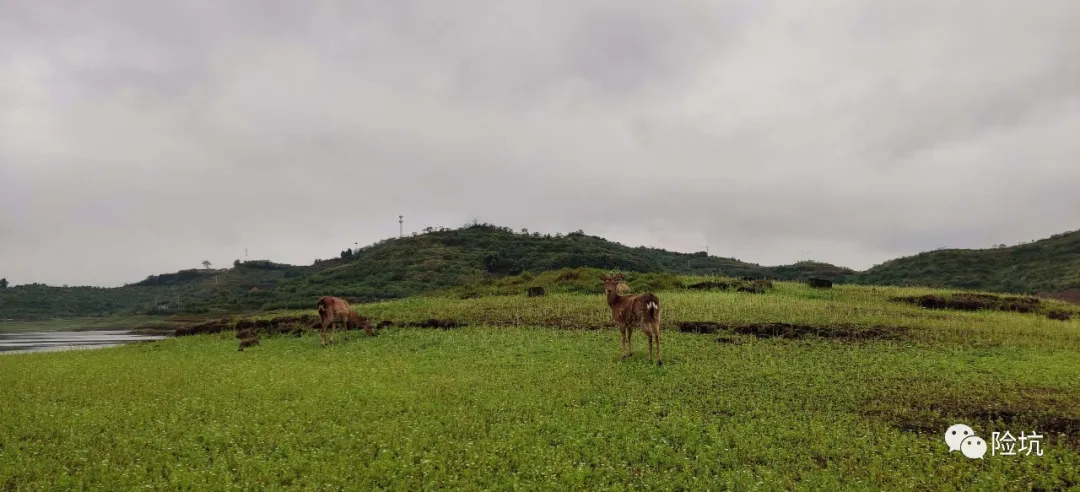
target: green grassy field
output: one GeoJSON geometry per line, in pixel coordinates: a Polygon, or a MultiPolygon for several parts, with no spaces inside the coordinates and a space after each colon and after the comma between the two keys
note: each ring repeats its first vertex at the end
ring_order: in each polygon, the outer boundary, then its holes
{"type": "Polygon", "coordinates": [[[475,489],[850,490],[1056,490],[1080,488],[1080,321],[1057,321],[1040,314],[932,311],[887,300],[930,290],[841,286],[827,291],[781,282],[767,294],[662,291],[664,367],[648,364],[647,338],[636,332],[632,359],[618,360],[618,336],[602,298],[596,295],[496,296],[467,299],[425,297],[360,306],[361,315],[396,323],[371,339],[356,331],[321,349],[318,334],[262,338],[261,345],[239,352],[232,331],[101,350],[0,356],[0,490],[275,489],[419,490],[429,488],[475,489]],[[989,443],[992,431],[1041,432],[1041,455],[986,455],[980,461],[947,450],[944,432],[953,423],[965,423],[989,443]],[[711,321],[741,326],[713,334],[679,332],[679,322],[711,321]],[[446,330],[399,327],[403,322],[453,318],[470,326],[446,330]],[[795,323],[786,337],[760,323],[795,323]]]}

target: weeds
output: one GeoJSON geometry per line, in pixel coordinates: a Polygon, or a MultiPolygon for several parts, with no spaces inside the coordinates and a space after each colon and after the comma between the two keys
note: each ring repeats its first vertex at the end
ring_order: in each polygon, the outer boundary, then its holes
{"type": "MultiPolygon", "coordinates": [[[[662,306],[665,366],[649,366],[644,336],[634,334],[634,357],[620,362],[617,333],[600,294],[549,292],[546,296],[420,297],[356,307],[379,328],[380,337],[358,337],[322,349],[311,330],[262,337],[259,344],[237,352],[236,330],[279,330],[283,318],[302,328],[312,311],[287,311],[224,321],[220,331],[104,350],[0,356],[0,489],[422,489],[774,489],[787,490],[1066,489],[1080,485],[1080,320],[1053,320],[1039,313],[931,310],[889,300],[901,296],[944,295],[941,291],[844,286],[823,290],[778,281],[765,293],[676,290],[658,291],[662,306]],[[988,440],[992,431],[1043,432],[1043,456],[989,456],[976,461],[948,451],[943,432],[953,423],[967,423],[988,440]],[[684,322],[713,327],[713,335],[679,331],[684,322]]],[[[1047,307],[1068,312],[1072,307],[1047,300],[1047,307]]]]}

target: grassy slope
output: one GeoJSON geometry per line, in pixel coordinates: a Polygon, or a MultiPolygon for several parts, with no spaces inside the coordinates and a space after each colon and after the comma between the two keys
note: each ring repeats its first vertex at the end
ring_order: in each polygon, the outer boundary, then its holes
{"type": "Polygon", "coordinates": [[[548,236],[526,234],[484,224],[467,227],[378,242],[340,259],[319,261],[311,266],[278,265],[265,261],[245,262],[234,268],[206,271],[190,270],[150,277],[139,283],[116,289],[21,286],[0,290],[0,318],[37,319],[48,317],[101,316],[124,314],[158,314],[157,305],[169,302],[172,313],[179,294],[182,313],[213,315],[217,313],[310,306],[314,299],[327,294],[359,299],[396,298],[486,281],[503,274],[585,266],[659,272],[768,276],[796,280],[812,276],[841,279],[853,271],[822,263],[805,262],[779,267],[765,267],[731,259],[645,248],[633,248],[584,234],[548,236]],[[499,258],[489,269],[484,258],[499,258]],[[251,286],[261,289],[251,293],[251,286]]]}
{"type": "Polygon", "coordinates": [[[402,297],[474,283],[483,283],[506,274],[515,275],[521,272],[541,272],[567,268],[589,267],[644,272],[661,272],[691,274],[722,274],[734,276],[777,277],[784,279],[802,279],[816,274],[832,278],[854,273],[850,270],[826,264],[807,262],[780,267],[768,267],[702,254],[686,254],[651,248],[634,248],[583,234],[552,237],[519,233],[498,227],[481,225],[454,230],[442,231],[381,243],[361,250],[352,261],[285,284],[284,289],[305,293],[297,299],[305,308],[310,302],[310,296],[327,294],[365,298],[383,298],[402,297]],[[487,268],[485,258],[498,258],[494,268],[487,268]]]}
{"type": "Polygon", "coordinates": [[[212,315],[219,312],[259,309],[266,301],[267,292],[249,292],[253,286],[273,291],[275,285],[287,279],[309,275],[324,268],[340,265],[339,261],[322,261],[310,266],[293,266],[260,261],[247,262],[233,268],[208,270],[186,270],[172,274],[152,275],[143,281],[117,288],[81,287],[60,287],[37,284],[20,285],[0,290],[0,324],[6,319],[24,320],[134,315],[171,316],[179,313],[212,315]],[[159,310],[158,306],[167,306],[167,310],[159,310]],[[178,300],[182,309],[177,309],[178,300]]]}
{"type": "Polygon", "coordinates": [[[617,335],[613,330],[554,330],[536,325],[597,326],[610,321],[600,296],[559,292],[550,296],[420,297],[362,306],[361,313],[377,320],[416,321],[431,317],[467,320],[473,326],[449,331],[390,327],[373,339],[353,331],[349,340],[321,349],[317,336],[264,338],[261,345],[238,354],[233,333],[178,338],[154,343],[93,351],[0,356],[0,483],[0,487],[98,487],[111,490],[195,486],[222,488],[330,487],[417,490],[424,487],[487,489],[554,487],[575,490],[618,487],[805,490],[1050,489],[1080,488],[1080,321],[1058,322],[1033,314],[929,311],[887,301],[891,296],[921,294],[927,290],[844,286],[826,292],[784,282],[768,294],[662,291],[665,367],[649,366],[644,336],[634,335],[635,357],[619,362],[617,335]],[[785,322],[825,325],[900,326],[912,329],[899,341],[726,337],[737,343],[716,343],[717,335],[678,333],[675,323],[688,320],[742,323],[785,322]],[[946,450],[944,430],[963,421],[988,440],[992,430],[1043,431],[1043,456],[990,456],[974,461],[946,450]],[[1068,431],[1070,441],[1059,441],[1054,429],[1068,431]],[[1018,419],[995,423],[993,412],[1018,419]]]}
{"type": "Polygon", "coordinates": [[[524,271],[538,273],[562,268],[589,267],[678,274],[717,274],[800,280],[814,275],[841,282],[881,285],[915,285],[1035,293],[1080,288],[1080,232],[1067,233],[1030,244],[991,250],[942,250],[893,260],[861,273],[829,264],[805,262],[782,266],[764,266],[699,253],[687,254],[642,247],[633,248],[585,234],[546,236],[516,232],[499,227],[483,224],[378,242],[340,259],[319,261],[310,266],[279,265],[263,261],[246,263],[231,269],[205,271],[191,270],[151,277],[139,283],[117,289],[47,287],[39,285],[19,286],[0,290],[0,321],[10,318],[21,319],[142,314],[161,314],[157,306],[168,302],[172,314],[179,295],[182,313],[213,315],[220,313],[288,308],[305,308],[321,295],[338,295],[356,300],[397,298],[485,283],[495,278],[524,271]]]}
{"type": "Polygon", "coordinates": [[[919,285],[937,287],[950,287],[1028,293],[1061,291],[1080,287],[1080,230],[1025,244],[1005,248],[985,249],[945,249],[892,260],[861,273],[854,281],[862,284],[887,285],[919,285]]]}

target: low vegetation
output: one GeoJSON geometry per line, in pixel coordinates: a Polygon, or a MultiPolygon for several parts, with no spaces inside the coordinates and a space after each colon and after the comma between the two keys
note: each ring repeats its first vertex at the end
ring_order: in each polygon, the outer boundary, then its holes
{"type": "Polygon", "coordinates": [[[286,265],[265,260],[235,261],[230,269],[201,268],[151,276],[133,284],[117,288],[59,287],[34,284],[0,288],[0,324],[7,320],[35,320],[64,317],[135,315],[171,316],[177,313],[210,317],[273,309],[307,309],[314,298],[329,294],[356,303],[456,290],[465,295],[486,295],[492,291],[506,291],[536,274],[582,267],[664,275],[712,275],[793,281],[815,278],[838,284],[950,287],[1064,297],[1071,290],[1073,299],[1080,299],[1080,232],[1074,232],[1027,244],[984,250],[941,250],[894,260],[862,272],[824,263],[805,261],[790,265],[764,266],[698,252],[689,254],[644,247],[630,247],[579,231],[550,235],[473,222],[457,229],[427,227],[422,234],[384,240],[357,250],[347,249],[334,259],[316,260],[308,266],[286,265]]]}
{"type": "Polygon", "coordinates": [[[566,234],[543,234],[478,223],[456,229],[427,228],[423,234],[381,241],[357,250],[342,251],[337,259],[315,261],[311,266],[286,265],[265,260],[236,261],[230,269],[190,269],[168,274],[152,275],[137,283],[118,288],[58,287],[36,284],[0,289],[0,322],[6,319],[29,320],[49,318],[145,314],[166,316],[177,313],[215,316],[270,309],[308,308],[313,299],[329,294],[354,302],[393,299],[434,292],[489,284],[493,280],[549,271],[585,267],[671,274],[706,274],[799,280],[813,275],[841,280],[854,271],[824,263],[802,262],[793,265],[770,267],[698,253],[686,254],[651,248],[627,246],[577,231],[566,234]]]}
{"type": "Polygon", "coordinates": [[[103,350],[0,355],[0,489],[307,488],[413,490],[428,488],[475,489],[541,488],[584,490],[617,488],[775,490],[1059,490],[1080,487],[1080,320],[1051,320],[1044,311],[1077,312],[1077,306],[1042,299],[1038,311],[928,309],[897,298],[955,297],[952,291],[843,285],[818,290],[801,283],[777,282],[763,292],[685,288],[714,278],[673,276],[627,277],[634,292],[647,290],[635,281],[655,280],[663,312],[664,366],[650,365],[643,333],[634,334],[632,357],[623,361],[610,312],[599,292],[599,278],[588,269],[536,275],[551,291],[532,298],[508,276],[465,297],[462,290],[353,306],[374,324],[378,337],[356,336],[321,347],[314,307],[213,320],[217,331],[103,350]],[[992,432],[1042,433],[1041,454],[987,455],[979,461],[948,451],[943,434],[954,423],[966,423],[990,444],[992,432]],[[238,351],[237,329],[258,335],[260,343],[238,351]]]}
{"type": "Polygon", "coordinates": [[[1080,288],[1080,230],[1055,235],[1049,238],[1008,247],[1004,246],[984,249],[941,249],[893,260],[876,266],[849,278],[848,282],[868,285],[883,285],[945,287],[1001,292],[1034,294],[1039,293],[1052,293],[1080,288]]]}

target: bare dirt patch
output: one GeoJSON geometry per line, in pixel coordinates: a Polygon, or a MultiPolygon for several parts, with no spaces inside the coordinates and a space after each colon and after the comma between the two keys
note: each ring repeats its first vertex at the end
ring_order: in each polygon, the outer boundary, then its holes
{"type": "Polygon", "coordinates": [[[229,329],[229,322],[227,318],[221,318],[223,319],[207,321],[192,325],[177,328],[174,332],[174,336],[182,336],[219,333],[229,329]]]}
{"type": "Polygon", "coordinates": [[[965,311],[989,310],[1026,313],[1037,312],[1041,306],[1041,300],[1035,297],[1023,296],[1000,296],[985,294],[954,293],[948,296],[929,295],[901,297],[893,297],[891,301],[917,305],[929,309],[947,309],[965,311]]]}
{"type": "Polygon", "coordinates": [[[910,328],[894,326],[867,326],[845,325],[819,326],[784,323],[738,324],[725,324],[708,321],[689,321],[679,323],[679,331],[694,333],[715,333],[722,332],[736,334],[749,335],[759,338],[774,338],[797,339],[812,337],[846,340],[897,340],[905,338],[909,334],[910,328]]]}
{"type": "Polygon", "coordinates": [[[1080,289],[1072,289],[1074,290],[1069,290],[1054,292],[1042,292],[1035,295],[1041,298],[1055,299],[1076,304],[1080,304],[1080,289]]]}
{"type": "Polygon", "coordinates": [[[687,286],[688,289],[701,290],[709,290],[711,289],[726,290],[730,288],[732,284],[731,282],[719,281],[704,281],[692,284],[687,286]]]}
{"type": "Polygon", "coordinates": [[[614,323],[603,324],[601,323],[585,323],[569,318],[563,318],[552,316],[534,322],[531,321],[524,324],[532,326],[540,326],[557,329],[576,330],[590,330],[615,329],[614,323]]]}
{"type": "Polygon", "coordinates": [[[141,334],[166,336],[174,334],[177,329],[183,328],[183,325],[155,324],[144,324],[131,329],[131,332],[141,334]]]}
{"type": "Polygon", "coordinates": [[[708,280],[688,285],[686,288],[696,290],[710,290],[714,289],[722,291],[730,291],[752,293],[764,293],[773,288],[773,284],[771,280],[765,279],[748,280],[744,278],[730,281],[722,280],[708,280]]]}
{"type": "Polygon", "coordinates": [[[1066,311],[1055,310],[1047,312],[1047,317],[1054,320],[1065,321],[1072,319],[1074,313],[1066,311]]]}
{"type": "MultiPolygon", "coordinates": [[[[407,327],[422,328],[434,328],[447,330],[455,328],[468,326],[467,323],[451,319],[441,319],[432,318],[418,322],[409,322],[403,323],[399,326],[407,327]]],[[[379,326],[390,326],[394,323],[389,321],[384,321],[379,324],[379,326]]]]}
{"type": "Polygon", "coordinates": [[[262,319],[256,320],[242,319],[233,323],[227,318],[206,321],[188,326],[176,328],[173,333],[174,336],[183,336],[203,334],[212,334],[230,330],[237,330],[237,338],[242,338],[259,335],[293,334],[298,335],[303,334],[306,330],[305,326],[318,328],[318,319],[313,315],[306,314],[299,316],[281,316],[269,319],[262,319]]]}
{"type": "Polygon", "coordinates": [[[1077,401],[1075,396],[1063,390],[1052,388],[1019,388],[1006,392],[1008,397],[969,394],[958,396],[925,395],[917,401],[912,398],[907,403],[893,404],[888,409],[868,410],[867,415],[885,419],[901,431],[932,435],[943,434],[948,427],[957,423],[963,423],[973,427],[988,440],[992,432],[1010,431],[1017,438],[1019,432],[1038,433],[1044,436],[1043,443],[1056,443],[1060,437],[1065,444],[1075,449],[1080,449],[1080,415],[1077,411],[1077,401]]]}

